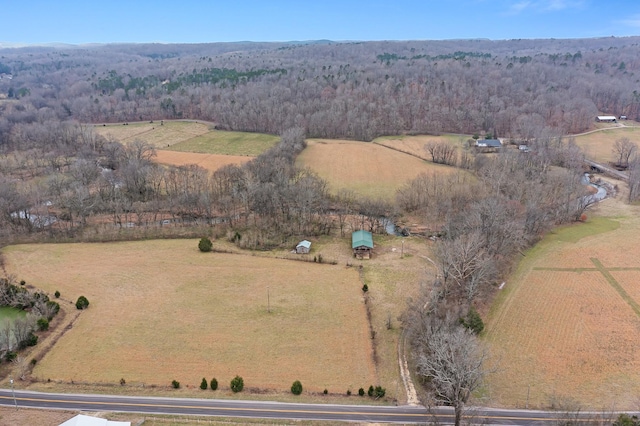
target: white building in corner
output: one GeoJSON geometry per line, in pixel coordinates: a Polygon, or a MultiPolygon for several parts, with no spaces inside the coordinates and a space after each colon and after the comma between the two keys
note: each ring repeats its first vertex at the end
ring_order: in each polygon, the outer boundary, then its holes
{"type": "Polygon", "coordinates": [[[58,426],[131,426],[131,422],[112,421],[105,419],[94,417],[84,415],[80,414],[66,421],[58,426]]]}

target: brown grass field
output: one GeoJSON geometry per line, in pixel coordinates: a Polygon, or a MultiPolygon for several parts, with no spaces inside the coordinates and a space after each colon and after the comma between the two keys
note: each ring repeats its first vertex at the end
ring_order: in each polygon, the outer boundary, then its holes
{"type": "Polygon", "coordinates": [[[423,148],[426,144],[432,141],[438,143],[445,142],[454,146],[459,149],[463,149],[466,145],[466,142],[471,136],[445,134],[437,136],[429,135],[401,136],[385,136],[377,138],[372,142],[374,143],[412,154],[425,159],[430,160],[430,154],[423,148]]]}
{"type": "Polygon", "coordinates": [[[612,153],[613,146],[616,140],[622,138],[627,138],[633,142],[640,146],[640,126],[617,127],[612,129],[602,130],[583,135],[575,136],[576,144],[582,148],[585,152],[587,157],[599,162],[607,163],[615,159],[612,153]]]}
{"type": "Polygon", "coordinates": [[[637,347],[640,340],[640,247],[640,208],[621,204],[622,194],[616,199],[606,200],[598,215],[586,223],[559,229],[526,253],[513,276],[495,302],[487,323],[486,339],[498,370],[489,376],[489,383],[482,396],[493,404],[525,408],[529,392],[529,407],[542,408],[569,399],[579,403],[583,408],[600,409],[637,409],[640,402],[640,352],[637,347]]]}
{"type": "Polygon", "coordinates": [[[99,134],[106,137],[111,136],[125,144],[137,139],[142,140],[150,144],[159,149],[168,147],[205,134],[210,132],[209,126],[203,123],[180,121],[165,121],[163,126],[160,125],[160,121],[155,121],[152,123],[147,122],[139,123],[130,123],[126,126],[121,124],[95,125],[94,130],[99,134]]]}
{"type": "Polygon", "coordinates": [[[154,159],[157,163],[179,166],[192,164],[196,164],[210,171],[214,171],[226,165],[232,164],[241,165],[253,159],[253,157],[196,153],[171,151],[163,150],[158,150],[157,155],[154,159]]]}
{"type": "Polygon", "coordinates": [[[457,169],[427,162],[407,154],[386,148],[380,145],[364,142],[337,140],[310,139],[307,147],[298,157],[296,164],[303,167],[307,166],[328,182],[329,188],[333,193],[342,189],[350,190],[361,196],[391,200],[395,197],[396,190],[405,183],[422,173],[455,173],[457,169]]]}
{"type": "Polygon", "coordinates": [[[223,390],[237,373],[244,377],[246,387],[286,391],[294,380],[301,380],[306,390],[320,392],[325,388],[340,392],[377,382],[367,320],[357,271],[343,265],[323,265],[236,254],[205,254],[198,252],[196,240],[161,240],[155,241],[103,244],[21,245],[4,249],[8,271],[17,273],[31,284],[48,292],[60,291],[65,299],[72,301],[84,294],[92,304],[35,368],[32,376],[42,379],[96,383],[116,383],[123,377],[128,383],[166,386],[174,379],[189,387],[197,387],[202,377],[217,377],[223,390]]]}

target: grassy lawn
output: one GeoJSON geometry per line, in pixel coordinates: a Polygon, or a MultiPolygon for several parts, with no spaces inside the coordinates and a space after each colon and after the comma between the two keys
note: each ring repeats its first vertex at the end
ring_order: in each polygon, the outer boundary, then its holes
{"type": "Polygon", "coordinates": [[[203,377],[217,377],[223,391],[236,374],[243,376],[246,387],[286,391],[294,380],[301,380],[306,391],[320,392],[324,389],[340,393],[377,383],[368,324],[357,270],[343,266],[299,262],[238,254],[199,253],[196,240],[163,240],[106,244],[22,245],[4,248],[7,270],[24,278],[35,286],[51,293],[58,289],[67,301],[84,294],[91,303],[74,325],[34,368],[33,375],[41,379],[113,384],[124,378],[128,384],[168,386],[174,378],[184,387],[196,388],[203,377]]]}
{"type": "Polygon", "coordinates": [[[495,301],[488,318],[485,339],[491,348],[492,358],[499,367],[489,378],[487,397],[492,404],[524,408],[528,398],[530,407],[539,408],[548,407],[557,398],[571,398],[584,408],[599,409],[605,408],[632,409],[637,406],[637,396],[640,392],[640,352],[636,349],[640,337],[640,316],[637,308],[640,301],[640,262],[636,254],[640,251],[640,224],[638,207],[623,206],[618,213],[613,206],[620,200],[606,200],[606,209],[585,223],[560,228],[546,236],[542,242],[526,252],[515,272],[495,301]]]}
{"type": "Polygon", "coordinates": [[[257,156],[272,147],[279,141],[279,137],[266,134],[242,132],[235,132],[214,130],[199,136],[188,139],[172,145],[170,149],[175,151],[201,153],[241,156],[257,156]]]}
{"type": "Polygon", "coordinates": [[[6,321],[13,321],[18,318],[26,316],[26,311],[15,308],[6,306],[2,306],[0,309],[0,325],[6,321]]]}
{"type": "Polygon", "coordinates": [[[387,148],[378,144],[371,143],[337,140],[310,139],[306,149],[297,157],[296,165],[303,167],[309,167],[328,182],[330,190],[335,193],[342,189],[353,191],[356,195],[393,200],[398,188],[408,181],[423,173],[456,173],[458,169],[427,162],[413,156],[387,148]]]}
{"type": "Polygon", "coordinates": [[[99,134],[106,137],[112,137],[124,144],[137,140],[142,140],[160,149],[168,147],[210,132],[208,125],[203,123],[180,121],[165,121],[162,126],[158,120],[153,122],[131,123],[127,125],[117,124],[95,125],[94,130],[99,134]]]}

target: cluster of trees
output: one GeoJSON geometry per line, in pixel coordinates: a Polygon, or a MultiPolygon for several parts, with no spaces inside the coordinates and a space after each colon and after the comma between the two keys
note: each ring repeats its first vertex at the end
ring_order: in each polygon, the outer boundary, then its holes
{"type": "Polygon", "coordinates": [[[14,278],[0,278],[0,306],[8,306],[28,311],[25,316],[11,321],[6,321],[0,325],[0,358],[11,361],[17,358],[17,352],[29,346],[34,346],[38,340],[38,336],[33,332],[48,330],[49,323],[58,312],[60,308],[59,304],[50,300],[46,294],[39,292],[31,292],[16,283],[14,278]]]}
{"type": "Polygon", "coordinates": [[[369,140],[383,134],[442,132],[473,133],[480,130],[501,137],[531,137],[530,132],[547,126],[568,134],[586,129],[599,111],[640,119],[640,93],[634,89],[640,46],[635,37],[579,40],[537,40],[535,45],[525,40],[495,41],[427,41],[307,44],[296,45],[279,43],[235,44],[233,52],[229,44],[102,46],[66,49],[44,48],[5,49],[0,51],[3,66],[12,71],[14,78],[0,80],[0,93],[24,89],[18,102],[1,105],[0,134],[9,129],[16,116],[33,123],[44,116],[58,120],[74,119],[84,122],[115,122],[184,117],[212,121],[227,129],[279,134],[289,128],[302,127],[308,136],[369,140]]]}

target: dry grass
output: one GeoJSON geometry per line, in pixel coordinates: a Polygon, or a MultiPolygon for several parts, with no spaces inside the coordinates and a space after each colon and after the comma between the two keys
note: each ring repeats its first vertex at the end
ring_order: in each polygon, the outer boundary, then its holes
{"type": "Polygon", "coordinates": [[[615,141],[621,138],[627,138],[633,142],[640,146],[640,127],[621,127],[612,129],[599,131],[575,137],[576,144],[584,150],[588,158],[593,159],[598,162],[606,163],[615,160],[612,151],[615,141]]]}
{"type": "Polygon", "coordinates": [[[253,159],[253,157],[196,153],[188,152],[181,152],[162,150],[158,150],[157,155],[154,159],[157,163],[179,166],[192,164],[196,164],[210,171],[214,171],[226,165],[232,164],[241,165],[253,159]]]}
{"type": "Polygon", "coordinates": [[[640,317],[631,305],[640,303],[640,261],[636,255],[640,250],[640,230],[639,209],[624,205],[617,209],[612,206],[620,200],[607,200],[606,213],[613,217],[561,229],[546,237],[538,246],[527,252],[514,275],[496,301],[488,321],[486,341],[490,344],[494,360],[501,368],[489,380],[488,396],[493,404],[524,407],[530,386],[529,407],[545,407],[556,397],[569,397],[590,408],[636,409],[640,392],[640,351],[636,350],[640,337],[640,317]],[[617,271],[611,268],[639,268],[631,270],[617,271]],[[609,272],[597,270],[598,262],[609,272]],[[615,220],[620,226],[611,226],[615,220]]]}
{"type": "Polygon", "coordinates": [[[5,248],[7,269],[48,292],[59,290],[70,301],[83,294],[92,302],[73,327],[35,367],[33,375],[42,379],[114,383],[125,377],[128,384],[167,385],[174,379],[191,388],[197,387],[202,377],[217,377],[223,390],[235,374],[243,376],[247,387],[286,391],[294,380],[299,379],[308,391],[344,391],[376,382],[367,322],[357,272],[342,266],[323,265],[232,254],[201,254],[194,240],[155,241],[105,244],[25,245],[5,248]],[[267,293],[270,297],[271,313],[267,312],[267,293]]]}
{"type": "Polygon", "coordinates": [[[240,156],[257,156],[274,146],[280,140],[277,136],[259,133],[222,131],[214,130],[207,133],[184,141],[174,145],[170,149],[177,151],[205,153],[240,156]]]}
{"type": "Polygon", "coordinates": [[[298,157],[296,165],[309,167],[328,182],[331,191],[336,192],[342,189],[354,191],[357,195],[392,200],[398,188],[405,183],[422,173],[455,173],[457,169],[450,167],[433,164],[419,159],[407,154],[386,148],[378,144],[339,140],[312,139],[308,141],[308,146],[298,157]]]}
{"type": "Polygon", "coordinates": [[[165,121],[163,126],[158,120],[151,123],[129,123],[128,125],[116,124],[110,124],[105,126],[97,125],[94,128],[97,133],[106,137],[111,136],[125,144],[137,139],[147,142],[157,148],[165,148],[210,132],[208,125],[203,123],[175,121],[165,121]]]}
{"type": "Polygon", "coordinates": [[[452,145],[459,149],[463,149],[466,145],[466,142],[471,136],[457,135],[452,135],[448,134],[439,136],[427,135],[403,136],[386,136],[375,139],[373,143],[379,144],[385,146],[415,155],[428,160],[430,159],[430,154],[423,148],[427,143],[432,142],[440,143],[444,142],[452,145]]]}
{"type": "Polygon", "coordinates": [[[21,407],[17,410],[12,407],[0,407],[0,423],[4,426],[22,426],[27,425],[50,426],[57,426],[78,414],[76,412],[64,411],[53,410],[49,411],[36,409],[26,409],[21,407]]]}

